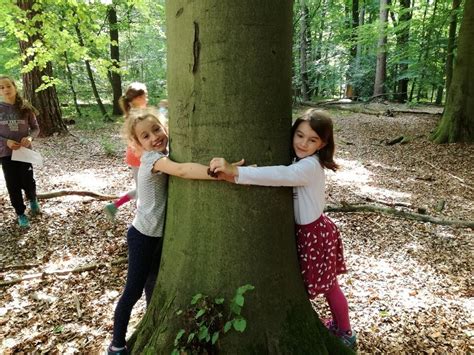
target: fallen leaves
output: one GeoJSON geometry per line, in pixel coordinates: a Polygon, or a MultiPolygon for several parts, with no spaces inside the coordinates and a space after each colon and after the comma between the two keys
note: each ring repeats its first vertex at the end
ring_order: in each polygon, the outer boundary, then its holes
{"type": "MultiPolygon", "coordinates": [[[[100,353],[109,342],[114,308],[125,282],[127,264],[112,264],[114,260],[126,257],[126,229],[133,217],[133,202],[121,207],[115,224],[108,222],[102,212],[105,202],[86,196],[69,196],[40,200],[43,214],[32,220],[32,228],[24,233],[17,229],[12,210],[0,177],[0,209],[6,217],[1,221],[0,282],[24,277],[28,280],[0,289],[0,351],[4,353],[100,353]],[[96,264],[102,267],[80,270],[84,266],[96,264]],[[48,274],[44,271],[66,271],[48,274]],[[65,272],[78,268],[79,272],[65,272]]],[[[358,350],[362,353],[378,353],[409,354],[472,353],[474,349],[474,291],[472,273],[474,244],[472,230],[406,220],[398,217],[374,213],[330,213],[342,232],[349,272],[341,277],[340,281],[349,303],[351,322],[358,335],[358,350]]],[[[328,174],[328,203],[369,201],[412,209],[425,208],[427,214],[452,219],[473,220],[474,196],[470,185],[473,180],[474,147],[466,145],[434,145],[425,138],[436,123],[437,117],[407,114],[390,117],[356,114],[339,114],[334,110],[337,142],[346,141],[352,144],[337,144],[337,158],[344,169],[334,174],[328,174]],[[416,137],[406,144],[388,146],[381,143],[398,135],[416,137]],[[441,199],[444,203],[443,209],[437,208],[441,199]]],[[[37,147],[49,152],[43,169],[34,170],[40,192],[70,189],[86,189],[103,194],[120,194],[132,186],[131,173],[124,164],[120,153],[116,156],[107,156],[99,144],[102,134],[122,145],[118,128],[110,127],[108,131],[74,132],[88,142],[84,145],[72,136],[38,139],[37,147]]],[[[142,299],[134,311],[129,331],[134,329],[145,309],[142,299]]],[[[330,314],[323,298],[317,298],[313,306],[326,319],[330,314]]]]}

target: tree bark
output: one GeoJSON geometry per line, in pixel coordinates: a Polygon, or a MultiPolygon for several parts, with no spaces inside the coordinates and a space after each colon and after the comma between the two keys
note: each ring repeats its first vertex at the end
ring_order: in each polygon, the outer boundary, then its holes
{"type": "Polygon", "coordinates": [[[119,103],[119,99],[122,95],[121,82],[121,76],[118,71],[120,68],[120,66],[119,36],[117,14],[115,2],[113,1],[112,5],[109,6],[108,13],[109,28],[110,38],[110,55],[113,67],[109,72],[109,79],[112,87],[113,95],[113,115],[121,115],[122,113],[119,103]]]}
{"type": "MultiPolygon", "coordinates": [[[[222,354],[318,354],[330,351],[348,352],[320,323],[308,300],[301,278],[296,254],[291,189],[240,186],[219,182],[188,181],[170,178],[163,258],[154,294],[145,316],[129,343],[133,353],[170,353],[178,330],[184,327],[176,309],[186,309],[194,295],[200,292],[215,297],[231,298],[239,286],[251,283],[256,289],[247,295],[242,313],[248,325],[243,336],[230,331],[218,339],[222,354]]],[[[291,118],[291,81],[292,1],[280,1],[277,6],[270,0],[259,1],[207,0],[191,2],[184,0],[168,0],[166,4],[168,51],[168,90],[170,101],[171,158],[177,161],[195,161],[207,164],[212,157],[221,155],[233,160],[245,157],[249,163],[261,165],[290,163],[289,150],[291,118]]]]}
{"type": "Polygon", "coordinates": [[[384,89],[386,77],[386,62],[387,58],[386,49],[387,37],[386,30],[388,15],[387,0],[380,0],[379,21],[379,37],[377,47],[377,54],[376,69],[373,96],[384,94],[384,89]]]}
{"type": "Polygon", "coordinates": [[[435,143],[474,142],[474,72],[472,69],[474,66],[474,47],[472,44],[474,40],[474,0],[466,0],[464,7],[464,14],[459,32],[457,56],[454,67],[453,75],[448,94],[443,115],[437,128],[432,137],[435,143]]]}
{"type": "MultiPolygon", "coordinates": [[[[50,86],[45,89],[40,91],[36,91],[43,83],[42,76],[53,78],[53,70],[51,61],[41,66],[37,64],[29,71],[22,75],[23,87],[23,96],[39,111],[38,118],[38,123],[40,127],[40,136],[49,136],[55,133],[65,133],[68,131],[66,126],[62,119],[61,111],[55,86],[50,86]]],[[[32,48],[34,42],[41,41],[40,31],[37,31],[32,34],[27,34],[27,40],[19,42],[20,51],[25,57],[22,64],[25,66],[36,59],[34,55],[26,55],[28,49],[32,48]]],[[[32,7],[37,3],[33,0],[18,0],[17,4],[25,13],[30,22],[40,12],[32,7]]],[[[37,20],[30,25],[39,29],[42,23],[37,20]]]]}

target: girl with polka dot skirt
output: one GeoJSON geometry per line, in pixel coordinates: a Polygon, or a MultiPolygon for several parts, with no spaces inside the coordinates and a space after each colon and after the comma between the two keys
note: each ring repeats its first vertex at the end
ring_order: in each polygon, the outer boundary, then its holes
{"type": "Polygon", "coordinates": [[[293,186],[297,249],[301,273],[310,299],[314,299],[318,294],[323,294],[327,301],[333,318],[324,324],[349,347],[355,347],[356,335],[351,328],[347,301],[337,281],[337,275],[346,272],[342,242],[338,228],[323,212],[325,205],[325,169],[337,170],[338,166],[333,159],[335,149],[332,120],[328,114],[311,108],[295,121],[292,128],[292,151],[295,160],[290,166],[272,166],[264,167],[240,166],[243,161],[238,164],[229,164],[224,158],[213,158],[210,164],[211,174],[218,174],[220,179],[241,184],[267,186],[293,186]]]}

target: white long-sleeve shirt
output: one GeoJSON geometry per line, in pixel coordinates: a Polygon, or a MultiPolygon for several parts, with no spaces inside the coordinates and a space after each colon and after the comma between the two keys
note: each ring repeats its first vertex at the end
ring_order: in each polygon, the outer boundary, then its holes
{"type": "Polygon", "coordinates": [[[293,186],[293,192],[295,222],[298,224],[308,224],[314,221],[320,217],[324,210],[325,204],[325,172],[319,161],[318,157],[314,155],[300,160],[288,166],[248,167],[238,167],[239,175],[235,178],[235,182],[239,184],[245,184],[265,186],[293,186]]]}

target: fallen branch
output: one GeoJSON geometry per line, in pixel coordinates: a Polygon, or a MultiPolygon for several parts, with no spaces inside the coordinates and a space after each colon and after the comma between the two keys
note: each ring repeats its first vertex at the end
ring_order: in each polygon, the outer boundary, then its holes
{"type": "Polygon", "coordinates": [[[112,266],[122,264],[127,262],[128,258],[121,258],[108,263],[102,263],[90,264],[79,267],[72,269],[58,270],[50,271],[46,271],[39,273],[23,276],[25,277],[4,281],[0,282],[0,287],[8,286],[23,282],[24,281],[33,279],[38,278],[43,278],[49,275],[62,275],[72,273],[80,273],[85,271],[89,271],[104,267],[112,266]]]}
{"type": "Polygon", "coordinates": [[[341,206],[330,206],[328,205],[325,209],[326,212],[368,212],[383,213],[393,215],[404,218],[414,220],[442,225],[450,225],[458,227],[469,228],[474,228],[474,221],[464,221],[458,220],[442,219],[418,213],[408,212],[401,210],[393,208],[389,208],[371,205],[353,205],[345,204],[341,206]]]}
{"type": "Polygon", "coordinates": [[[441,113],[437,112],[410,110],[406,110],[393,108],[385,110],[384,111],[371,109],[367,107],[362,107],[367,104],[359,101],[343,102],[339,100],[335,100],[331,101],[328,101],[316,103],[317,102],[303,101],[302,100],[301,105],[318,108],[318,107],[331,106],[337,106],[337,109],[346,110],[352,112],[366,114],[368,115],[385,116],[393,117],[394,114],[403,114],[426,115],[441,115],[441,113]],[[349,106],[353,105],[353,107],[349,106]]]}
{"type": "Polygon", "coordinates": [[[102,200],[110,200],[115,199],[118,197],[115,195],[105,195],[93,192],[88,191],[70,190],[58,190],[60,191],[56,191],[50,192],[37,194],[37,198],[40,199],[46,199],[59,197],[71,195],[87,196],[96,198],[102,200]]]}
{"type": "Polygon", "coordinates": [[[18,264],[16,265],[4,266],[4,267],[0,269],[0,272],[3,272],[11,270],[16,270],[29,269],[40,266],[40,264],[18,264]]]}

